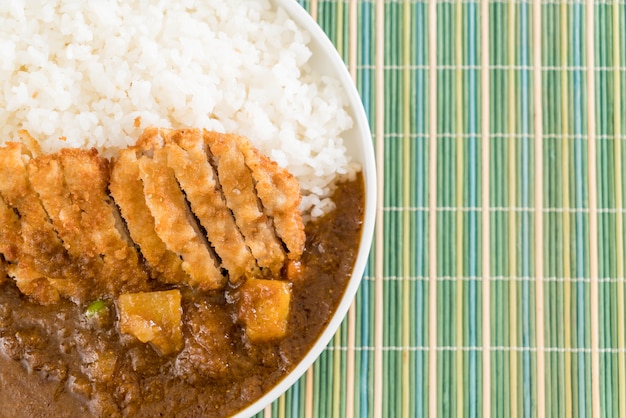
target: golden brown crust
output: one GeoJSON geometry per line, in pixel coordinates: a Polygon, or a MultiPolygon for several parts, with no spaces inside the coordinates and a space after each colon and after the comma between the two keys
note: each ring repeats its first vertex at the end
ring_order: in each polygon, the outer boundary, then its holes
{"type": "Polygon", "coordinates": [[[99,297],[104,292],[100,287],[97,279],[103,268],[103,260],[93,247],[92,242],[88,239],[88,234],[83,231],[80,224],[81,211],[79,206],[74,203],[65,185],[62,167],[56,155],[45,155],[30,161],[28,166],[29,178],[34,189],[37,193],[60,238],[71,257],[75,267],[80,273],[73,288],[67,288],[66,291],[74,291],[72,298],[82,301],[99,297]]]}
{"type": "Polygon", "coordinates": [[[146,203],[144,195],[143,184],[140,178],[139,168],[135,148],[130,148],[121,151],[118,158],[113,162],[109,188],[112,195],[119,208],[129,230],[130,236],[139,247],[141,252],[151,268],[153,276],[166,283],[185,283],[189,282],[189,276],[182,270],[182,261],[178,255],[167,249],[166,245],[155,232],[155,220],[146,203]]]}
{"type": "Polygon", "coordinates": [[[119,228],[115,214],[116,209],[108,194],[109,174],[109,161],[99,156],[95,149],[88,151],[76,149],[64,149],[58,153],[67,189],[72,197],[73,204],[81,211],[75,219],[78,223],[77,227],[89,236],[92,244],[91,248],[95,254],[101,254],[104,262],[103,279],[107,281],[106,286],[109,292],[116,294],[122,291],[131,291],[141,289],[148,278],[145,271],[141,268],[136,250],[121,228],[119,228]]]}
{"type": "Polygon", "coordinates": [[[192,210],[204,228],[208,239],[222,263],[222,267],[228,271],[231,282],[236,283],[246,277],[251,277],[258,273],[256,262],[235,222],[232,214],[226,205],[212,168],[209,162],[202,136],[199,130],[161,131],[165,139],[168,166],[174,170],[177,179],[191,205],[192,210]]]}
{"type": "Polygon", "coordinates": [[[263,205],[263,210],[273,221],[277,234],[284,243],[288,251],[289,259],[296,260],[300,258],[304,249],[305,239],[304,227],[299,206],[301,199],[300,186],[296,178],[287,171],[255,149],[247,138],[234,135],[229,135],[233,143],[237,144],[244,156],[246,164],[252,173],[255,183],[257,194],[263,205]]]}
{"type": "Polygon", "coordinates": [[[233,212],[237,226],[245,238],[245,241],[261,268],[267,268],[276,277],[280,276],[285,260],[285,254],[280,241],[277,237],[269,219],[261,210],[251,173],[245,164],[243,155],[236,145],[232,143],[227,135],[211,132],[204,132],[204,138],[214,159],[218,178],[229,209],[233,212]]]}
{"type": "Polygon", "coordinates": [[[197,228],[187,212],[184,196],[178,185],[172,169],[167,167],[165,149],[158,148],[153,151],[153,158],[144,156],[139,159],[139,170],[144,189],[146,203],[155,221],[155,231],[169,250],[179,255],[183,259],[182,268],[190,277],[189,284],[200,288],[204,290],[219,289],[225,285],[225,279],[218,269],[212,254],[202,240],[197,228]]]}
{"type": "Polygon", "coordinates": [[[8,242],[20,247],[4,253],[8,260],[13,260],[18,266],[10,269],[22,291],[41,303],[49,303],[58,300],[59,294],[53,283],[53,279],[62,279],[73,273],[72,263],[64,247],[30,183],[25,160],[31,158],[29,153],[21,143],[9,143],[0,149],[0,194],[3,200],[4,224],[8,233],[14,234],[14,238],[9,238],[8,242]],[[8,210],[12,211],[15,215],[5,212],[8,210]],[[6,222],[12,223],[11,227],[6,222]]]}
{"type": "MultiPolygon", "coordinates": [[[[299,185],[293,176],[260,153],[243,137],[191,129],[176,130],[147,128],[138,140],[137,145],[120,151],[118,159],[112,162],[100,156],[96,150],[65,149],[53,154],[33,157],[39,150],[17,143],[10,143],[0,150],[0,261],[6,261],[6,271],[15,281],[22,292],[41,303],[51,303],[63,296],[82,303],[127,292],[145,291],[150,288],[149,277],[171,284],[184,284],[204,290],[223,289],[228,276],[235,285],[251,278],[291,278],[287,264],[299,261],[304,245],[304,228],[299,210],[300,196],[299,185]]],[[[22,131],[21,136],[32,143],[33,138],[22,131]]]]}

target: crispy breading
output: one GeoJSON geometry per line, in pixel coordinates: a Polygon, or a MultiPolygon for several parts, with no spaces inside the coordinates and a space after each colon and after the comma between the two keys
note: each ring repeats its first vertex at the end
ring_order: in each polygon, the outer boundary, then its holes
{"type": "MultiPolygon", "coordinates": [[[[10,269],[22,292],[43,303],[49,303],[58,299],[58,292],[71,289],[60,289],[55,286],[57,281],[75,275],[75,270],[69,256],[55,230],[36,193],[30,184],[25,160],[30,159],[30,154],[21,143],[8,143],[0,149],[0,193],[6,210],[11,209],[19,219],[14,220],[15,226],[19,232],[19,242],[13,244],[19,246],[19,255],[16,267],[10,269]]],[[[63,293],[68,297],[77,296],[71,293],[63,293]]],[[[5,254],[10,261],[12,257],[11,254],[5,254]]]]}
{"type": "Polygon", "coordinates": [[[10,143],[0,150],[0,283],[4,280],[2,266],[15,281],[22,292],[40,303],[51,303],[63,297],[82,303],[123,293],[151,290],[149,277],[169,284],[185,284],[206,291],[224,288],[228,277],[236,286],[246,279],[291,277],[289,266],[297,266],[304,247],[304,229],[299,209],[300,197],[299,184],[293,176],[256,150],[247,139],[238,136],[190,129],[169,129],[147,128],[134,146],[120,151],[118,158],[112,162],[100,156],[96,150],[65,149],[53,154],[33,157],[40,152],[35,141],[27,132],[19,132],[25,144],[10,143]]]}
{"type": "Polygon", "coordinates": [[[41,144],[26,130],[19,130],[18,133],[19,138],[24,147],[28,150],[28,152],[32,157],[36,157],[42,155],[41,144]]]}
{"type": "Polygon", "coordinates": [[[233,212],[236,223],[243,235],[247,244],[257,261],[259,267],[269,269],[275,277],[279,276],[285,262],[285,255],[281,243],[277,237],[269,219],[261,210],[251,173],[245,164],[243,154],[229,139],[227,135],[214,132],[205,132],[203,136],[211,152],[219,181],[229,209],[233,212]]]}
{"type": "Polygon", "coordinates": [[[62,166],[66,187],[72,198],[73,203],[80,209],[79,221],[80,227],[90,238],[93,244],[92,248],[95,253],[102,255],[104,264],[103,279],[107,281],[105,285],[111,294],[142,289],[148,278],[140,264],[137,252],[132,242],[119,222],[115,205],[108,194],[109,174],[108,160],[100,157],[95,149],[88,151],[76,149],[63,149],[58,154],[59,160],[62,166]]]}
{"type": "Polygon", "coordinates": [[[231,212],[228,208],[217,183],[213,169],[209,163],[205,145],[200,130],[182,130],[172,131],[160,130],[164,137],[168,164],[174,171],[177,179],[191,205],[192,210],[205,230],[208,240],[221,260],[223,266],[228,272],[231,282],[236,283],[243,278],[258,274],[258,267],[237,226],[231,212]]]}
{"type": "Polygon", "coordinates": [[[119,157],[113,162],[109,189],[114,199],[117,204],[126,223],[131,237],[139,247],[141,252],[152,270],[152,274],[160,280],[169,283],[187,283],[190,278],[182,269],[182,260],[178,255],[169,250],[155,231],[155,220],[148,207],[144,195],[143,184],[140,177],[136,148],[128,148],[120,151],[119,157]]]}
{"type": "Polygon", "coordinates": [[[251,170],[258,196],[262,203],[264,211],[273,221],[277,233],[287,248],[289,259],[299,259],[304,249],[305,241],[304,227],[299,206],[301,199],[300,186],[296,178],[273,161],[260,153],[250,142],[247,138],[235,135],[228,135],[238,146],[244,156],[246,165],[251,170]]]}
{"type": "Polygon", "coordinates": [[[63,150],[56,154],[42,156],[32,160],[28,165],[30,179],[68,252],[72,257],[72,265],[81,273],[69,282],[54,281],[55,285],[64,292],[73,291],[78,293],[77,297],[83,301],[109,295],[115,295],[125,290],[141,289],[147,281],[147,276],[140,266],[138,256],[134,248],[122,235],[114,213],[115,209],[107,194],[108,180],[108,167],[106,161],[99,157],[95,151],[73,150],[63,150]]]}
{"type": "Polygon", "coordinates": [[[10,276],[15,282],[21,292],[30,297],[41,304],[47,304],[54,303],[59,300],[60,296],[58,290],[51,284],[49,279],[45,277],[33,268],[34,263],[30,255],[22,251],[23,243],[21,236],[21,223],[16,213],[0,198],[0,252],[2,252],[4,265],[3,279],[0,282],[6,279],[6,275],[10,276]]]}
{"type": "Polygon", "coordinates": [[[101,256],[95,249],[89,237],[88,231],[83,231],[80,224],[81,212],[80,207],[74,203],[65,185],[62,167],[56,154],[40,156],[30,161],[28,165],[29,179],[33,188],[37,193],[48,215],[52,221],[55,229],[71,257],[76,268],[80,273],[76,280],[77,297],[82,300],[97,298],[106,293],[97,280],[104,264],[101,256]]]}
{"type": "Polygon", "coordinates": [[[15,210],[20,215],[21,231],[23,243],[22,251],[31,255],[35,264],[34,268],[47,276],[61,278],[73,273],[73,271],[67,271],[71,263],[68,255],[37,195],[33,189],[28,178],[27,166],[22,158],[26,158],[26,151],[20,143],[9,143],[4,147],[0,148],[0,193],[11,208],[15,210]]]}
{"type": "Polygon", "coordinates": [[[203,242],[202,235],[188,210],[185,198],[177,183],[173,170],[166,165],[167,157],[163,147],[152,150],[153,157],[143,156],[139,159],[139,167],[140,177],[143,183],[146,202],[155,221],[155,231],[170,251],[177,253],[183,260],[182,269],[190,275],[189,285],[198,287],[204,290],[221,289],[225,283],[225,278],[216,265],[216,261],[207,244],[203,242]]]}

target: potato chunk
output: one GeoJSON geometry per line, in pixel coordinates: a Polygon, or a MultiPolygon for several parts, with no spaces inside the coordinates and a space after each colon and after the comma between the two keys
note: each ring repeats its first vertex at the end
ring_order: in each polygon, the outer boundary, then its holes
{"type": "Polygon", "coordinates": [[[150,342],[161,355],[168,355],[179,351],[183,348],[182,327],[181,322],[182,318],[181,295],[179,290],[132,293],[123,294],[119,296],[117,305],[119,313],[119,328],[122,333],[130,334],[145,343],[150,342]]]}
{"type": "Polygon", "coordinates": [[[246,334],[252,342],[264,342],[279,339],[286,335],[290,308],[291,294],[291,283],[283,281],[256,279],[249,279],[240,287],[239,300],[239,319],[244,323],[246,334]]]}

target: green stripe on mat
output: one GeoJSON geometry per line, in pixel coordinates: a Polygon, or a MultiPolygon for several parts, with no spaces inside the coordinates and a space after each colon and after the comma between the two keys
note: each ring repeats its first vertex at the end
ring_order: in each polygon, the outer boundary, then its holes
{"type": "MultiPolygon", "coordinates": [[[[313,388],[307,388],[304,377],[267,411],[274,417],[344,417],[349,409],[358,417],[427,416],[430,390],[436,390],[436,411],[441,417],[483,416],[483,390],[488,392],[492,417],[592,416],[591,274],[588,135],[588,111],[595,111],[596,139],[598,250],[598,298],[601,417],[626,416],[626,359],[624,265],[625,160],[626,46],[626,2],[597,2],[594,8],[595,109],[588,109],[586,4],[580,1],[544,2],[541,7],[541,33],[534,34],[532,1],[491,1],[489,5],[489,97],[481,97],[481,18],[479,1],[446,1],[437,3],[437,213],[437,306],[437,351],[429,353],[428,210],[428,2],[395,0],[384,4],[384,138],[373,138],[383,142],[384,190],[382,277],[375,278],[376,258],[372,256],[355,302],[355,324],[345,323],[312,370],[313,388]],[[541,46],[541,111],[543,118],[543,179],[535,179],[534,139],[533,44],[538,35],[541,46]],[[489,100],[489,248],[482,248],[481,108],[489,100]],[[543,184],[543,213],[544,317],[536,317],[535,184],[543,184]],[[482,349],[482,251],[490,251],[490,351],[482,349]],[[376,348],[374,312],[376,280],[383,280],[383,346],[376,348]],[[545,411],[537,411],[538,355],[545,360],[545,411]],[[429,388],[428,355],[437,356],[437,387],[429,388]],[[545,352],[537,352],[537,320],[544,325],[545,352]],[[382,376],[375,375],[374,350],[383,352],[382,376]],[[489,356],[490,387],[483,387],[484,356],[489,356]],[[347,387],[348,357],[354,360],[354,386],[347,387]],[[305,410],[307,389],[312,389],[312,411],[305,410]],[[355,347],[348,347],[348,333],[355,332],[355,347]],[[375,411],[375,398],[382,399],[382,411],[375,411]],[[382,394],[375,391],[374,381],[382,381],[382,394]]],[[[375,133],[376,1],[357,1],[357,84],[372,128],[375,133]]],[[[300,1],[305,8],[317,7],[317,20],[348,64],[350,53],[350,1],[300,1]]]]}

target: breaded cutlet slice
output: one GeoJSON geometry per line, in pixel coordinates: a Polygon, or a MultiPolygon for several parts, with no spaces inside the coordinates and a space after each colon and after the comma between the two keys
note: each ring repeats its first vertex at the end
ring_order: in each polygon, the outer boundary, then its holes
{"type": "Polygon", "coordinates": [[[22,252],[30,255],[34,263],[34,268],[49,277],[64,278],[76,273],[71,268],[70,258],[52,224],[29,180],[26,160],[30,160],[30,155],[21,143],[8,143],[0,149],[0,194],[8,205],[18,213],[20,219],[22,240],[22,252]]]}
{"type": "Polygon", "coordinates": [[[95,150],[89,151],[75,149],[66,149],[54,154],[39,156],[28,164],[29,178],[66,249],[72,257],[74,266],[83,273],[73,282],[82,292],[82,301],[115,295],[121,292],[143,289],[148,277],[139,265],[136,251],[132,245],[122,237],[119,224],[114,213],[115,209],[107,194],[108,176],[108,167],[97,154],[95,150]]]}
{"type": "Polygon", "coordinates": [[[256,262],[235,222],[222,194],[213,169],[209,162],[205,144],[200,130],[195,129],[170,131],[161,129],[161,133],[165,140],[168,166],[174,170],[176,177],[190,204],[192,210],[205,230],[208,241],[221,260],[222,266],[227,271],[231,282],[236,283],[245,278],[258,274],[258,268],[256,262]]]}
{"type": "Polygon", "coordinates": [[[205,290],[221,289],[225,285],[226,279],[220,271],[218,261],[209,246],[187,205],[184,194],[180,189],[173,170],[167,166],[167,155],[161,144],[150,144],[146,137],[138,142],[145,152],[143,156],[139,158],[139,172],[143,185],[146,202],[155,221],[155,231],[169,250],[179,255],[183,259],[182,268],[189,276],[189,285],[205,290]]]}
{"type": "Polygon", "coordinates": [[[216,170],[219,182],[228,207],[233,213],[236,223],[253,255],[256,259],[259,267],[269,270],[273,277],[279,277],[285,262],[285,255],[282,244],[276,235],[270,219],[262,212],[250,169],[246,166],[243,154],[228,135],[215,132],[206,132],[202,135],[209,148],[211,161],[216,170]]]}
{"type": "Polygon", "coordinates": [[[30,254],[24,254],[22,250],[23,244],[20,219],[13,209],[0,196],[0,251],[2,254],[2,259],[5,270],[3,280],[6,279],[6,274],[13,278],[20,291],[41,304],[49,304],[57,302],[60,297],[59,292],[51,284],[48,279],[38,272],[33,267],[34,263],[30,254]]]}
{"type": "MultiPolygon", "coordinates": [[[[16,225],[19,230],[20,241],[14,244],[19,247],[19,255],[15,261],[15,266],[10,269],[21,291],[41,303],[49,303],[57,299],[60,293],[64,296],[75,299],[80,296],[72,284],[66,283],[76,276],[77,272],[67,252],[57,234],[37,194],[33,189],[28,177],[27,162],[32,157],[22,143],[8,143],[0,149],[0,193],[4,204],[17,216],[16,225]],[[55,289],[48,289],[51,285],[55,289]]],[[[11,254],[6,259],[11,260],[11,254]]]]}
{"type": "Polygon", "coordinates": [[[190,279],[189,275],[183,271],[181,258],[175,253],[169,250],[155,231],[155,219],[147,206],[137,158],[137,149],[133,147],[121,150],[117,159],[113,162],[109,187],[112,196],[119,208],[128,228],[132,240],[136,243],[152,271],[152,275],[159,280],[168,283],[187,283],[190,279]]]}
{"type": "Polygon", "coordinates": [[[78,149],[63,149],[57,155],[62,168],[66,188],[72,198],[73,205],[79,207],[79,215],[77,219],[84,234],[88,235],[93,244],[92,248],[95,253],[102,255],[104,266],[103,275],[104,283],[110,295],[116,295],[125,291],[135,291],[145,289],[148,279],[147,275],[140,263],[137,251],[127,232],[115,205],[108,193],[109,175],[109,161],[99,155],[95,149],[89,151],[78,149]]]}
{"type": "Polygon", "coordinates": [[[37,193],[57,233],[81,274],[77,279],[76,285],[82,292],[81,301],[85,301],[103,296],[107,293],[101,286],[98,279],[104,268],[104,263],[102,257],[96,250],[89,236],[89,231],[83,231],[81,225],[81,208],[74,203],[71,195],[65,186],[63,170],[59,160],[55,154],[50,154],[37,157],[29,162],[28,167],[29,179],[33,188],[37,193]]]}
{"type": "Polygon", "coordinates": [[[235,135],[229,135],[238,146],[244,156],[245,162],[252,174],[259,199],[262,203],[264,212],[272,219],[276,232],[287,248],[289,259],[296,260],[300,258],[303,252],[305,243],[305,232],[299,205],[301,200],[300,185],[295,177],[276,163],[260,153],[250,142],[247,138],[235,135]]]}

